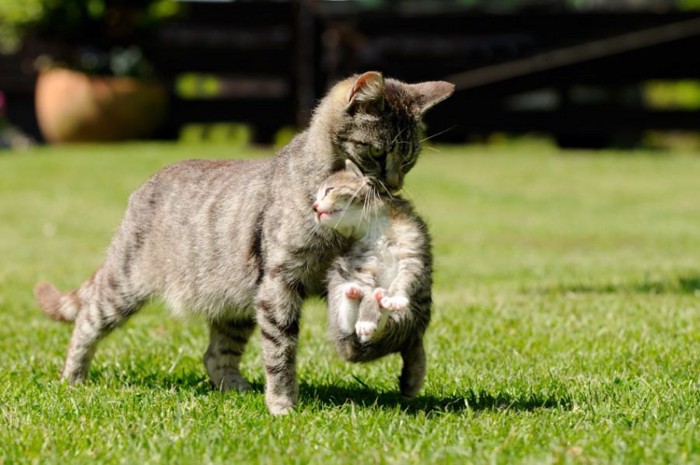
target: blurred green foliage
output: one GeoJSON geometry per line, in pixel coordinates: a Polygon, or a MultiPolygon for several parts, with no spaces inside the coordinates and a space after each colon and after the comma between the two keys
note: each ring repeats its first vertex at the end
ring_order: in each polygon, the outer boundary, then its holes
{"type": "MultiPolygon", "coordinates": [[[[434,5],[455,5],[494,10],[508,10],[520,8],[550,6],[572,9],[595,10],[635,9],[640,10],[649,9],[658,11],[659,8],[668,9],[691,10],[700,9],[700,0],[558,0],[552,0],[548,3],[542,0],[431,0],[430,3],[434,5]]],[[[383,6],[399,3],[406,4],[418,4],[425,5],[429,3],[424,0],[357,0],[357,3],[370,7],[383,6]]]]}
{"type": "Polygon", "coordinates": [[[0,53],[8,53],[13,51],[19,46],[21,39],[23,26],[40,17],[42,10],[41,0],[4,0],[0,5],[0,53]]]}
{"type": "Polygon", "coordinates": [[[175,85],[177,95],[185,99],[204,98],[215,98],[219,95],[221,87],[220,79],[214,75],[195,73],[185,73],[178,77],[175,85]]]}
{"type": "Polygon", "coordinates": [[[251,144],[252,136],[252,129],[246,124],[233,122],[229,123],[222,122],[206,124],[194,123],[186,125],[180,132],[179,137],[179,141],[186,144],[225,144],[231,147],[245,147],[251,144]]]}
{"type": "Polygon", "coordinates": [[[0,4],[0,53],[15,51],[24,38],[30,36],[72,45],[89,43],[98,47],[112,45],[126,47],[144,38],[162,21],[177,14],[180,9],[180,4],[173,0],[3,0],[0,4]]]}
{"type": "Polygon", "coordinates": [[[700,81],[694,80],[682,80],[678,81],[650,81],[645,84],[644,94],[647,106],[654,109],[667,110],[700,110],[700,81]]]}
{"type": "Polygon", "coordinates": [[[678,0],[678,7],[684,10],[700,10],[700,0],[678,0]]]}

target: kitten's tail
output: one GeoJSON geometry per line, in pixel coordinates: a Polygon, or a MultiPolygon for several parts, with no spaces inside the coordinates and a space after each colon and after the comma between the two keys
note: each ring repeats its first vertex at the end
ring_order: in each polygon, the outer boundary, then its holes
{"type": "Polygon", "coordinates": [[[76,291],[64,293],[60,292],[56,287],[49,283],[45,282],[39,282],[34,289],[34,296],[44,314],[55,320],[65,322],[74,322],[80,309],[81,304],[76,291]]]}

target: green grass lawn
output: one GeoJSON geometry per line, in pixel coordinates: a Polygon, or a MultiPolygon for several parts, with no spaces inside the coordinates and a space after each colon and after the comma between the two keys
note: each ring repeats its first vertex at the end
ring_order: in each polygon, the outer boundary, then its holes
{"type": "Polygon", "coordinates": [[[161,166],[191,157],[268,156],[269,152],[216,147],[136,144],[37,149],[26,153],[0,153],[0,464],[29,463],[397,463],[700,463],[700,154],[558,152],[549,146],[483,147],[443,147],[428,151],[408,178],[407,192],[432,227],[436,262],[434,318],[426,339],[430,370],[421,397],[407,402],[396,395],[397,356],[364,366],[342,363],[327,340],[325,308],[320,301],[309,301],[304,310],[298,361],[301,390],[300,405],[292,415],[271,418],[265,409],[259,334],[254,335],[242,368],[256,388],[252,394],[221,393],[210,390],[201,358],[208,339],[203,321],[170,319],[161,305],[152,304],[100,345],[86,386],[70,388],[57,381],[71,329],[41,316],[30,293],[35,281],[46,278],[64,289],[76,286],[97,267],[123,212],[129,193],[161,166]]]}

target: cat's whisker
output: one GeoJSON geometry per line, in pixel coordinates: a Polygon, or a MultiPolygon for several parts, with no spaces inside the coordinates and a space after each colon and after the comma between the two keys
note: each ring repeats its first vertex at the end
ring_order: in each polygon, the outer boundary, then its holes
{"type": "Polygon", "coordinates": [[[426,141],[443,134],[447,132],[448,132],[458,126],[456,125],[454,125],[444,130],[424,138],[419,141],[419,143],[426,141]]]}
{"type": "Polygon", "coordinates": [[[401,194],[402,198],[409,200],[413,197],[412,192],[408,189],[404,187],[403,189],[402,187],[401,194]]]}
{"type": "Polygon", "coordinates": [[[398,132],[390,144],[389,144],[390,146],[398,142],[398,143],[402,143],[397,141],[399,140],[398,139],[401,135],[406,129],[405,127],[398,131],[398,132]]]}
{"type": "Polygon", "coordinates": [[[381,180],[377,179],[377,182],[378,184],[384,191],[391,200],[395,200],[395,198],[392,194],[391,192],[381,180]]]}
{"type": "Polygon", "coordinates": [[[366,214],[368,223],[369,221],[370,223],[372,215],[373,197],[373,189],[370,189],[367,196],[365,200],[365,203],[363,207],[363,220],[366,212],[366,214]]]}
{"type": "Polygon", "coordinates": [[[381,188],[381,190],[386,191],[387,189],[381,180],[377,178],[376,180],[375,178],[375,183],[373,184],[375,188],[381,188]]]}
{"type": "MultiPolygon", "coordinates": [[[[378,191],[374,190],[373,192],[375,205],[379,205],[382,200],[380,195],[378,191]]],[[[374,216],[376,221],[378,219],[380,214],[378,206],[374,211],[374,216]]]]}
{"type": "Polygon", "coordinates": [[[357,198],[359,193],[365,186],[365,184],[361,184],[357,189],[352,195],[349,201],[346,206],[341,213],[334,227],[335,229],[339,225],[341,221],[352,205],[353,201],[357,198]]]}
{"type": "Polygon", "coordinates": [[[367,195],[364,197],[363,202],[360,221],[364,221],[366,216],[369,223],[371,212],[371,200],[372,190],[371,185],[367,195]]]}
{"type": "Polygon", "coordinates": [[[366,220],[368,224],[371,220],[372,211],[373,207],[373,189],[370,184],[367,194],[363,197],[363,202],[360,221],[362,222],[366,220]]]}
{"type": "Polygon", "coordinates": [[[373,185],[368,183],[368,192],[364,200],[365,200],[363,207],[363,214],[362,218],[364,219],[365,215],[365,209],[367,214],[367,222],[371,221],[372,216],[375,212],[377,206],[376,197],[376,190],[373,185]]]}

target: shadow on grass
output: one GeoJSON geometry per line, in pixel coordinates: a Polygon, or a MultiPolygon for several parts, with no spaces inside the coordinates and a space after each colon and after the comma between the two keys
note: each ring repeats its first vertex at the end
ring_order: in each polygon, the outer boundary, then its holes
{"type": "Polygon", "coordinates": [[[136,371],[131,370],[115,371],[114,369],[105,367],[106,368],[92,368],[89,377],[89,382],[96,385],[108,383],[134,387],[140,387],[148,389],[188,391],[198,396],[210,395],[214,390],[207,377],[198,371],[170,373],[154,369],[147,371],[142,370],[136,371]]]}
{"type": "Polygon", "coordinates": [[[464,393],[448,395],[443,397],[432,395],[420,395],[414,399],[403,398],[398,392],[380,392],[363,385],[351,386],[323,385],[311,385],[302,383],[300,387],[301,402],[313,402],[325,406],[340,406],[352,403],[357,406],[369,408],[375,407],[388,408],[399,408],[406,413],[412,414],[427,413],[454,413],[466,410],[479,411],[532,411],[540,409],[561,409],[570,410],[574,405],[569,395],[558,396],[550,394],[526,393],[511,394],[507,393],[491,393],[484,391],[477,391],[470,389],[464,393]]]}
{"type": "MultiPolygon", "coordinates": [[[[470,389],[462,393],[443,396],[421,395],[413,399],[406,399],[397,392],[381,392],[359,382],[355,385],[310,384],[302,381],[300,385],[300,402],[307,405],[314,404],[324,407],[338,407],[351,404],[364,408],[382,408],[391,409],[398,408],[407,414],[432,413],[455,413],[467,410],[476,411],[534,411],[540,409],[559,409],[570,410],[574,405],[568,393],[537,392],[499,393],[470,389]]],[[[164,390],[187,391],[197,396],[207,396],[217,392],[210,384],[207,377],[198,372],[168,373],[155,370],[146,372],[123,371],[118,374],[111,370],[92,369],[89,382],[98,384],[108,382],[151,389],[164,390]]],[[[264,380],[250,381],[253,393],[264,395],[264,380]]]]}
{"type": "Polygon", "coordinates": [[[663,280],[655,279],[649,279],[638,281],[615,283],[581,283],[563,284],[537,289],[536,292],[545,293],[568,293],[591,294],[614,294],[618,293],[637,294],[700,294],[700,274],[680,275],[663,280]]]}

